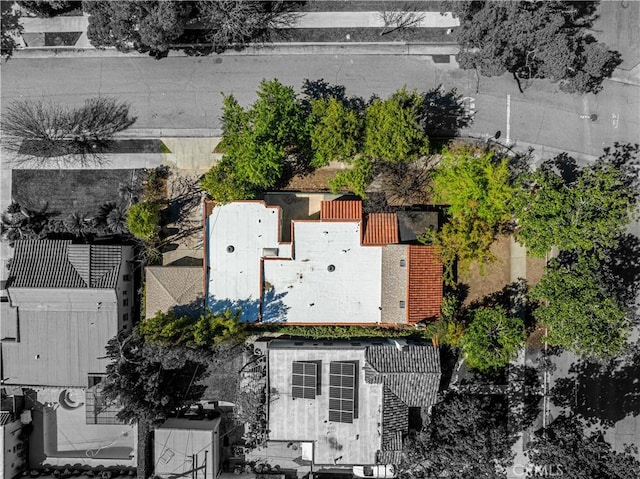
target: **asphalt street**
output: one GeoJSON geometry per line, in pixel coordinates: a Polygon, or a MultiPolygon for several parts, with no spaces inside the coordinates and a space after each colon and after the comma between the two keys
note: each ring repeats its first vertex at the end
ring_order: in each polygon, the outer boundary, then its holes
{"type": "Polygon", "coordinates": [[[603,147],[617,142],[640,141],[640,87],[608,81],[600,94],[582,96],[564,94],[548,81],[536,81],[522,95],[510,76],[480,80],[479,86],[473,72],[459,70],[454,64],[435,64],[426,56],[356,55],[260,56],[169,57],[158,61],[151,58],[80,58],[12,59],[2,66],[1,92],[3,111],[12,100],[21,98],[44,99],[75,105],[92,96],[111,95],[131,103],[138,117],[135,128],[213,129],[220,128],[222,93],[233,93],[243,105],[253,101],[259,80],[275,78],[299,89],[304,79],[324,78],[327,82],[346,86],[348,94],[368,97],[373,94],[385,96],[403,85],[425,91],[442,84],[445,89],[456,87],[460,93],[471,98],[474,109],[474,122],[468,130],[474,134],[489,136],[500,130],[503,142],[509,132],[509,141],[537,144],[598,157],[603,147]],[[587,118],[592,114],[598,115],[595,122],[587,118]]]}

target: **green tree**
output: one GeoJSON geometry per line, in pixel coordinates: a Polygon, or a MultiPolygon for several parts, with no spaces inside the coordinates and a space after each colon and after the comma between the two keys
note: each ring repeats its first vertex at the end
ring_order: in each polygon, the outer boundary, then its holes
{"type": "Polygon", "coordinates": [[[160,212],[160,205],[156,202],[151,202],[145,201],[133,205],[128,209],[127,216],[127,225],[130,232],[137,238],[146,241],[150,241],[156,238],[159,230],[160,212]]]}
{"type": "Polygon", "coordinates": [[[223,159],[209,171],[203,180],[202,187],[217,201],[224,202],[249,198],[258,192],[267,190],[276,186],[283,176],[288,156],[304,148],[306,141],[306,127],[303,109],[292,88],[284,85],[276,80],[269,81],[263,80],[258,89],[258,98],[247,110],[243,109],[232,95],[225,96],[223,103],[223,139],[220,145],[224,151],[223,159]]]}
{"type": "Polygon", "coordinates": [[[201,188],[214,200],[219,203],[227,203],[233,201],[253,198],[255,194],[252,186],[244,179],[239,177],[235,169],[233,162],[227,156],[222,159],[205,174],[200,183],[201,188]]]}
{"type": "Polygon", "coordinates": [[[418,94],[416,90],[408,91],[403,87],[385,100],[376,98],[366,107],[365,116],[364,154],[376,160],[389,163],[396,163],[413,161],[428,153],[429,142],[421,125],[421,121],[424,105],[424,94],[418,94]]]}
{"type": "Polygon", "coordinates": [[[142,0],[134,2],[126,1],[83,1],[83,10],[89,15],[88,38],[95,47],[114,47],[120,51],[127,51],[134,49],[140,52],[162,53],[168,51],[171,45],[183,34],[192,12],[192,2],[170,1],[153,1],[142,0]]]}
{"type": "Polygon", "coordinates": [[[563,477],[578,479],[604,478],[613,479],[634,479],[640,476],[640,462],[627,452],[617,452],[613,450],[611,444],[605,440],[601,431],[586,433],[581,423],[574,417],[566,417],[561,415],[544,429],[538,432],[533,438],[533,442],[527,453],[532,463],[540,467],[539,472],[534,471],[526,476],[532,478],[548,477],[553,474],[563,477]]]}
{"type": "Polygon", "coordinates": [[[544,163],[536,171],[525,177],[525,185],[519,193],[515,206],[517,221],[517,237],[533,255],[543,257],[554,245],[561,250],[572,251],[602,251],[616,246],[619,237],[625,230],[636,208],[636,200],[638,196],[637,175],[630,163],[637,156],[637,145],[618,146],[615,150],[606,152],[594,165],[578,169],[575,165],[575,160],[563,155],[544,163]]]}
{"type": "Polygon", "coordinates": [[[471,263],[478,261],[482,269],[484,264],[493,261],[495,257],[490,248],[497,234],[509,230],[511,226],[513,204],[516,192],[507,158],[500,158],[490,151],[480,151],[464,146],[444,150],[439,164],[431,174],[433,199],[437,202],[448,205],[447,210],[449,218],[439,231],[427,231],[422,241],[441,246],[445,268],[445,280],[452,285],[455,280],[455,260],[461,272],[467,271],[471,263]]]}
{"type": "Polygon", "coordinates": [[[469,366],[480,371],[490,371],[505,367],[515,356],[525,340],[524,324],[521,318],[510,317],[502,307],[496,306],[490,308],[483,308],[472,311],[471,320],[462,338],[462,350],[469,366]]]}
{"type": "Polygon", "coordinates": [[[432,174],[432,194],[435,202],[448,205],[448,213],[452,216],[458,218],[472,218],[485,222],[489,229],[499,230],[508,226],[512,220],[512,205],[516,191],[512,183],[512,177],[507,158],[497,158],[493,151],[478,153],[468,147],[447,149],[443,151],[439,165],[432,174]]]}
{"type": "Polygon", "coordinates": [[[372,162],[368,157],[362,156],[358,156],[353,161],[350,168],[337,173],[334,178],[329,180],[329,186],[334,194],[344,189],[348,189],[363,199],[367,199],[366,189],[369,184],[374,178],[374,166],[372,162]]]}
{"type": "Polygon", "coordinates": [[[630,314],[628,310],[609,289],[601,273],[602,268],[599,260],[592,255],[582,254],[572,261],[565,258],[551,260],[539,284],[534,287],[531,294],[532,298],[541,302],[540,306],[534,311],[534,319],[548,327],[548,343],[569,349],[579,354],[598,359],[605,359],[617,356],[624,351],[631,326],[630,314]]]}
{"type": "Polygon", "coordinates": [[[312,164],[316,167],[326,166],[332,161],[349,162],[360,151],[364,125],[363,119],[358,112],[348,107],[345,103],[334,97],[311,100],[311,114],[309,119],[311,131],[310,137],[313,154],[312,164]]]}
{"type": "Polygon", "coordinates": [[[453,477],[463,479],[492,478],[502,477],[500,471],[509,466],[512,459],[511,446],[512,440],[508,434],[506,420],[508,407],[505,399],[497,395],[485,396],[448,393],[442,401],[433,406],[430,422],[423,431],[405,441],[402,460],[399,466],[399,477],[426,479],[441,477],[453,477]]]}
{"type": "Polygon", "coordinates": [[[208,355],[188,348],[167,348],[145,343],[140,335],[134,333],[128,336],[119,335],[108,341],[106,348],[108,357],[111,361],[106,370],[107,375],[103,388],[104,397],[108,400],[118,402],[123,407],[116,416],[126,423],[133,424],[139,421],[155,427],[184,407],[201,399],[205,387],[198,382],[206,376],[208,355]]]}
{"type": "Polygon", "coordinates": [[[21,7],[38,16],[46,17],[50,17],[69,12],[73,10],[81,8],[81,1],[73,1],[51,0],[47,1],[37,0],[35,1],[19,1],[17,2],[21,7]]]}
{"type": "Polygon", "coordinates": [[[17,45],[13,35],[19,35],[23,32],[23,27],[19,21],[20,16],[20,12],[14,11],[12,2],[0,2],[0,22],[1,26],[0,31],[1,35],[0,48],[1,57],[10,58],[17,45]]]}
{"type": "Polygon", "coordinates": [[[236,342],[243,339],[245,329],[244,324],[240,322],[240,310],[226,310],[218,315],[207,311],[197,317],[187,315],[179,316],[173,311],[165,313],[158,312],[155,316],[143,320],[136,326],[136,331],[144,338],[145,342],[166,346],[185,346],[195,348],[201,347],[212,348],[217,344],[228,342],[236,342]]]}
{"type": "Polygon", "coordinates": [[[561,81],[564,88],[582,93],[599,91],[603,79],[609,76],[621,61],[619,53],[608,50],[604,44],[598,43],[586,31],[594,21],[597,2],[580,2],[541,1],[525,2],[468,1],[460,2],[448,2],[452,12],[460,21],[460,27],[455,31],[460,50],[457,59],[463,69],[478,69],[483,76],[497,76],[509,71],[516,78],[548,78],[552,81],[561,81]]]}

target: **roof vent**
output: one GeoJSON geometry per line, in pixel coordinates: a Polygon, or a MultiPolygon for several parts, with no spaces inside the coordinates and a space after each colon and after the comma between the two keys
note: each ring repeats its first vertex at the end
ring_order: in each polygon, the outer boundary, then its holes
{"type": "Polygon", "coordinates": [[[330,264],[327,268],[328,271],[331,272],[335,271],[335,266],[332,264],[330,264]]]}
{"type": "Polygon", "coordinates": [[[226,247],[226,251],[229,253],[233,253],[235,250],[234,246],[233,245],[229,245],[226,247]]]}

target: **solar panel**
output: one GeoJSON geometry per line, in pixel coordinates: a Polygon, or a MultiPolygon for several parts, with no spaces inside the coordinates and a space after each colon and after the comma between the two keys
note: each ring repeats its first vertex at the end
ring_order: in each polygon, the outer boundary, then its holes
{"type": "Polygon", "coordinates": [[[356,364],[351,362],[331,362],[330,367],[329,390],[329,421],[334,422],[352,423],[355,416],[356,406],[355,390],[356,386],[356,364]]]}
{"type": "Polygon", "coordinates": [[[294,361],[292,364],[292,397],[294,398],[315,399],[317,392],[317,364],[313,362],[294,361]]]}

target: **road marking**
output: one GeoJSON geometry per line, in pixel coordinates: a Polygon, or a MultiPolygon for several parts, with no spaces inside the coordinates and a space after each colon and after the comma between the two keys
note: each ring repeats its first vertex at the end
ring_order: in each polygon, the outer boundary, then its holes
{"type": "Polygon", "coordinates": [[[618,128],[619,120],[619,116],[616,114],[612,114],[612,123],[614,128],[616,129],[618,128]]]}
{"type": "Polygon", "coordinates": [[[506,122],[507,120],[506,129],[506,141],[505,139],[507,146],[510,142],[510,126],[511,106],[511,101],[510,94],[508,94],[507,97],[507,117],[506,122]]]}

